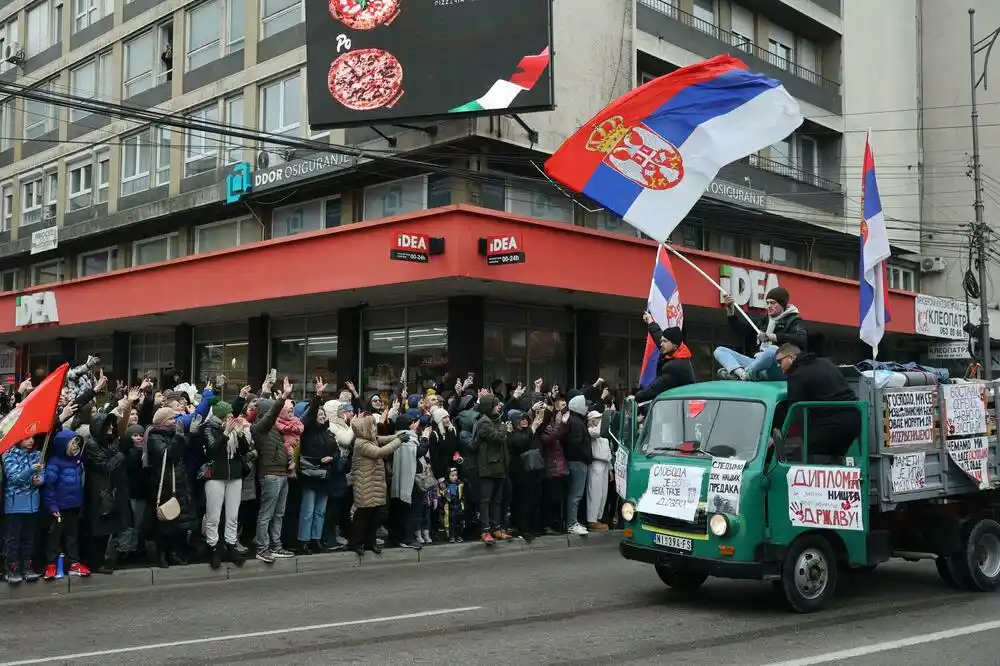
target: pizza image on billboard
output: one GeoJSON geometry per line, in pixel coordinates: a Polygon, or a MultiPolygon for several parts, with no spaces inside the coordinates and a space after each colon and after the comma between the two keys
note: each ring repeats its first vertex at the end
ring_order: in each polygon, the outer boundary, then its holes
{"type": "Polygon", "coordinates": [[[328,76],[329,93],[338,102],[349,109],[360,111],[366,111],[382,108],[391,108],[403,95],[402,85],[403,75],[402,65],[391,53],[378,49],[360,49],[343,53],[331,64],[328,76]]]}
{"type": "Polygon", "coordinates": [[[340,22],[348,28],[355,30],[371,30],[382,25],[390,25],[399,13],[401,0],[329,0],[329,10],[334,19],[340,22]]]}

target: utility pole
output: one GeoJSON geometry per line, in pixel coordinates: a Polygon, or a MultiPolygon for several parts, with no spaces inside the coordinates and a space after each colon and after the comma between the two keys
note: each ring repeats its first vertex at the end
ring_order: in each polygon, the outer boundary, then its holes
{"type": "Polygon", "coordinates": [[[996,30],[982,40],[977,41],[975,34],[975,9],[969,8],[971,84],[971,119],[973,150],[972,161],[975,195],[974,203],[975,223],[973,238],[977,251],[980,312],[980,329],[981,341],[980,346],[985,379],[992,379],[991,349],[988,316],[987,273],[988,246],[990,230],[984,219],[983,188],[981,172],[981,159],[979,147],[979,117],[976,93],[978,85],[982,82],[985,91],[987,84],[987,71],[989,55],[1000,33],[1000,29],[996,30]],[[976,55],[982,51],[986,51],[982,76],[976,74],[976,55]]]}

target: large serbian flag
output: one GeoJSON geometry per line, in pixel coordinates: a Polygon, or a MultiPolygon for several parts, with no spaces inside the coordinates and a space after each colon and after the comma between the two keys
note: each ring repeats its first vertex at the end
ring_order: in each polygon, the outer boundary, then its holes
{"type": "Polygon", "coordinates": [[[19,442],[38,434],[44,434],[50,431],[55,420],[59,400],[69,367],[68,363],[59,367],[45,379],[20,403],[0,421],[0,454],[2,454],[19,442]]]}
{"type": "MultiPolygon", "coordinates": [[[[649,292],[647,307],[655,322],[664,330],[671,327],[683,328],[683,309],[680,299],[679,290],[669,257],[665,248],[661,245],[658,250],[649,292]]],[[[657,377],[657,362],[659,358],[659,340],[655,340],[648,334],[639,380],[640,388],[646,388],[657,377]]]]}
{"type": "Polygon", "coordinates": [[[574,134],[545,163],[546,174],[621,216],[625,221],[659,242],[665,242],[724,166],[787,138],[803,121],[799,106],[778,81],[749,71],[744,63],[728,55],[721,55],[648,82],[611,103],[574,134]]]}
{"type": "Polygon", "coordinates": [[[866,138],[862,177],[862,201],[863,215],[860,232],[860,298],[859,337],[872,348],[872,359],[877,358],[878,347],[884,334],[886,323],[890,321],[888,306],[888,292],[886,276],[886,261],[891,255],[890,243],[881,204],[869,134],[866,138]]]}

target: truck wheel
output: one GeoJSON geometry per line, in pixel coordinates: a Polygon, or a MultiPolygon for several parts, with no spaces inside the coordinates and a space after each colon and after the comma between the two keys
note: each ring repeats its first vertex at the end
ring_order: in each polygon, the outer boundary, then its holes
{"type": "Polygon", "coordinates": [[[994,591],[1000,588],[1000,524],[991,519],[982,519],[975,524],[968,536],[962,553],[950,559],[958,560],[964,569],[968,580],[971,584],[970,589],[977,591],[994,591]]]}
{"type": "Polygon", "coordinates": [[[668,566],[656,565],[655,569],[661,581],[676,591],[688,594],[698,591],[707,579],[708,573],[700,573],[679,571],[668,566]]]}
{"type": "Polygon", "coordinates": [[[821,609],[828,605],[835,592],[838,575],[838,568],[836,556],[828,542],[822,537],[815,535],[806,535],[796,540],[788,551],[782,567],[782,575],[781,582],[785,598],[791,609],[799,613],[810,613],[821,609]]]}
{"type": "Polygon", "coordinates": [[[952,573],[948,555],[939,555],[935,560],[935,565],[940,578],[949,586],[954,589],[959,590],[967,589],[957,581],[952,573]]]}

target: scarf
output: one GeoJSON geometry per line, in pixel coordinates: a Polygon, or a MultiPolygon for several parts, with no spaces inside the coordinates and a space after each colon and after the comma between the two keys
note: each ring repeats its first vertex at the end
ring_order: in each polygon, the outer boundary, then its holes
{"type": "Polygon", "coordinates": [[[403,501],[406,505],[411,503],[417,466],[417,441],[408,438],[393,454],[393,472],[390,497],[403,501]]]}
{"type": "MultiPolygon", "coordinates": [[[[798,313],[797,307],[794,305],[789,305],[783,312],[776,317],[768,317],[768,320],[765,332],[770,335],[773,334],[778,324],[789,315],[798,313]]],[[[775,344],[766,339],[765,341],[761,342],[759,348],[762,351],[774,345],[775,344]]]]}
{"type": "Polygon", "coordinates": [[[301,435],[304,430],[304,426],[301,420],[296,417],[284,418],[279,415],[277,420],[275,426],[280,433],[283,439],[285,449],[289,456],[293,456],[295,447],[299,442],[301,435]]]}
{"type": "Polygon", "coordinates": [[[672,353],[667,356],[667,358],[672,359],[692,359],[692,354],[690,350],[685,343],[681,343],[672,353]]]}

